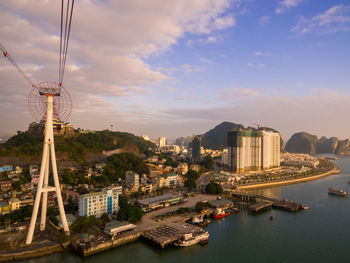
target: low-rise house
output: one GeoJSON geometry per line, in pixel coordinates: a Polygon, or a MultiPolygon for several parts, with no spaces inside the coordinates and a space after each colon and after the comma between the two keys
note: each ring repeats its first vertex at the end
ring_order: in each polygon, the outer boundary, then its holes
{"type": "Polygon", "coordinates": [[[0,190],[4,192],[8,191],[12,189],[12,182],[11,180],[8,180],[4,181],[0,181],[0,190]]]}
{"type": "Polygon", "coordinates": [[[13,170],[13,166],[11,165],[2,165],[4,166],[0,166],[0,172],[9,172],[13,170]]]}
{"type": "Polygon", "coordinates": [[[136,229],[137,227],[137,226],[126,221],[112,221],[105,224],[104,232],[111,236],[112,237],[114,237],[118,235],[123,232],[136,229]]]}
{"type": "Polygon", "coordinates": [[[183,200],[183,196],[179,194],[165,194],[163,195],[157,196],[144,199],[138,200],[138,202],[142,208],[143,211],[146,212],[159,208],[164,207],[166,207],[170,205],[176,204],[180,202],[183,200]]]}

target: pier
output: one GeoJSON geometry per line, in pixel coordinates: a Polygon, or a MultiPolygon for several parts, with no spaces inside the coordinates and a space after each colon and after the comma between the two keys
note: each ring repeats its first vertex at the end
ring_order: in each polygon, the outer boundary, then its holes
{"type": "Polygon", "coordinates": [[[285,199],[281,200],[274,198],[256,194],[231,191],[231,196],[239,200],[251,202],[255,202],[257,206],[252,205],[249,207],[253,206],[253,209],[258,209],[258,211],[260,207],[263,207],[262,202],[273,204],[272,205],[272,207],[278,209],[291,212],[295,212],[305,208],[304,207],[304,206],[291,201],[285,199]],[[258,203],[257,203],[257,199],[263,201],[258,203]]]}
{"type": "Polygon", "coordinates": [[[157,245],[158,247],[163,248],[173,244],[176,241],[184,234],[190,233],[196,231],[200,231],[201,229],[202,228],[186,223],[171,223],[173,224],[159,226],[159,227],[146,231],[142,234],[143,238],[152,243],[157,245]]]}
{"type": "Polygon", "coordinates": [[[272,207],[272,203],[270,202],[263,201],[258,203],[257,203],[249,206],[249,212],[252,213],[260,213],[271,209],[272,207]]]}

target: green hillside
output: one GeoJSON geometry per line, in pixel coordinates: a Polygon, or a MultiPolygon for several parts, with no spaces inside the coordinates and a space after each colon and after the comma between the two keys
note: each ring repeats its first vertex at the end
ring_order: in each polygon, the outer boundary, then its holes
{"type": "MultiPolygon", "coordinates": [[[[73,136],[55,136],[55,143],[57,159],[63,159],[80,163],[84,162],[89,154],[93,154],[97,155],[102,154],[103,149],[107,151],[112,150],[120,149],[121,151],[134,153],[138,155],[143,154],[147,155],[149,151],[148,148],[155,148],[154,144],[130,133],[120,132],[114,132],[106,130],[105,131],[101,131],[77,134],[73,136]]],[[[22,160],[29,159],[40,159],[42,153],[44,136],[43,135],[31,134],[27,132],[19,132],[18,134],[12,137],[6,142],[0,145],[0,157],[16,157],[22,160]]]]}

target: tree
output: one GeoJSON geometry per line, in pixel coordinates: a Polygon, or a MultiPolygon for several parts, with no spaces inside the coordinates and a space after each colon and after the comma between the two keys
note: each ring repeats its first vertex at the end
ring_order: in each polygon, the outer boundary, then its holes
{"type": "Polygon", "coordinates": [[[125,197],[120,196],[119,203],[118,220],[133,222],[136,222],[141,220],[143,216],[143,212],[141,208],[138,204],[134,203],[135,204],[129,204],[127,198],[125,197]]]}
{"type": "Polygon", "coordinates": [[[189,188],[190,189],[196,189],[196,181],[199,177],[201,175],[197,172],[193,170],[189,170],[186,174],[185,176],[186,178],[186,182],[185,180],[184,186],[189,188]]]}
{"type": "Polygon", "coordinates": [[[206,155],[199,163],[202,167],[204,172],[210,171],[214,169],[214,162],[213,158],[209,155],[206,155]]]}
{"type": "Polygon", "coordinates": [[[220,184],[219,184],[212,182],[208,184],[205,188],[206,193],[211,194],[220,194],[224,191],[223,190],[220,184]]]}

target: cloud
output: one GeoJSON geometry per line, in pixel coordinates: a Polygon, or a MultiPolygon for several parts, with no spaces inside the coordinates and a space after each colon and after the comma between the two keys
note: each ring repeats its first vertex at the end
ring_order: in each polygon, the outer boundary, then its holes
{"type": "Polygon", "coordinates": [[[236,23],[236,21],[232,14],[230,14],[223,17],[219,17],[215,19],[213,25],[215,29],[220,30],[224,29],[228,27],[234,26],[236,23]]]}
{"type": "Polygon", "coordinates": [[[212,61],[206,58],[203,57],[199,59],[199,61],[205,63],[209,65],[212,65],[212,61]]]}
{"type": "Polygon", "coordinates": [[[277,7],[275,11],[277,13],[275,14],[280,14],[286,11],[286,10],[291,8],[294,7],[298,6],[303,0],[284,0],[280,2],[278,7],[277,7]]]}
{"type": "Polygon", "coordinates": [[[267,52],[255,51],[257,52],[255,52],[251,55],[256,56],[269,56],[272,54],[267,52]]]}
{"type": "Polygon", "coordinates": [[[326,12],[320,13],[313,17],[309,19],[305,18],[306,17],[301,16],[297,25],[291,29],[291,32],[298,36],[301,36],[308,33],[326,34],[335,33],[339,31],[350,31],[350,5],[339,5],[329,8],[326,12]]]}
{"type": "Polygon", "coordinates": [[[181,67],[181,68],[185,73],[200,72],[204,71],[205,69],[206,68],[202,65],[197,65],[183,64],[181,67]]]}
{"type": "Polygon", "coordinates": [[[304,85],[304,83],[302,82],[298,82],[297,81],[296,86],[301,87],[305,86],[304,85]]]}
{"type": "MultiPolygon", "coordinates": [[[[101,120],[106,118],[102,105],[106,106],[109,112],[118,114],[118,105],[112,106],[107,98],[117,98],[122,97],[128,99],[151,91],[152,87],[160,84],[167,80],[173,80],[168,75],[177,70],[173,68],[154,69],[146,62],[147,58],[170,50],[173,45],[177,44],[179,39],[185,36],[206,36],[209,41],[212,33],[235,25],[236,22],[232,14],[227,14],[227,10],[234,4],[240,1],[219,0],[215,1],[207,0],[183,0],[173,1],[153,0],[147,1],[139,0],[101,1],[88,0],[76,2],[73,18],[64,83],[65,87],[71,92],[73,100],[73,120],[76,113],[83,120],[85,106],[95,109],[94,116],[98,116],[101,120]],[[95,104],[88,104],[89,99],[95,104]],[[100,107],[96,106],[98,101],[100,107]]],[[[57,80],[58,63],[59,31],[59,16],[60,4],[57,0],[17,1],[5,0],[0,2],[0,29],[1,41],[16,60],[34,80],[57,80]]],[[[3,115],[10,116],[7,125],[7,129],[14,130],[19,126],[26,128],[26,122],[32,122],[27,113],[20,123],[14,116],[26,110],[25,98],[30,88],[20,77],[16,71],[10,67],[7,61],[2,60],[0,66],[0,88],[1,96],[6,96],[6,103],[0,104],[0,111],[3,115]],[[15,101],[15,107],[11,107],[7,104],[15,101]],[[18,105],[18,101],[23,101],[23,107],[18,105]],[[17,100],[20,93],[24,100],[17,100]]],[[[201,71],[203,65],[196,66],[186,65],[181,69],[189,71],[201,71]]],[[[193,45],[189,39],[187,45],[193,45]]],[[[91,120],[84,124],[91,125],[91,120]]]]}
{"type": "Polygon", "coordinates": [[[205,43],[214,43],[218,41],[216,37],[212,36],[210,36],[206,39],[205,43]]]}
{"type": "Polygon", "coordinates": [[[262,26],[266,25],[271,19],[271,17],[269,16],[263,16],[259,18],[258,23],[262,26]]]}
{"type": "Polygon", "coordinates": [[[244,97],[254,97],[259,95],[260,93],[259,91],[254,89],[248,88],[234,87],[233,87],[219,91],[219,93],[218,93],[221,98],[227,100],[235,100],[240,99],[244,97]]]}

